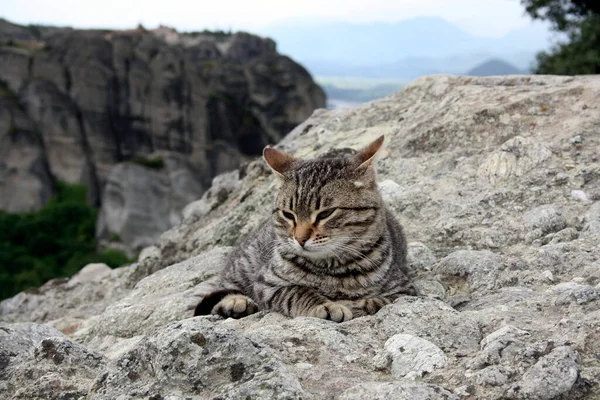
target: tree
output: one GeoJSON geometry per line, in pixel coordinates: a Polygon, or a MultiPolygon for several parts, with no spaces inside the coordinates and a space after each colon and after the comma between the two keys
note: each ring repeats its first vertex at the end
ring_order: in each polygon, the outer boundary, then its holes
{"type": "Polygon", "coordinates": [[[549,21],[552,29],[566,39],[560,40],[553,46],[550,53],[542,52],[537,55],[537,64],[535,73],[542,74],[574,75],[583,74],[600,74],[600,2],[596,0],[520,0],[527,12],[532,18],[549,21]]]}

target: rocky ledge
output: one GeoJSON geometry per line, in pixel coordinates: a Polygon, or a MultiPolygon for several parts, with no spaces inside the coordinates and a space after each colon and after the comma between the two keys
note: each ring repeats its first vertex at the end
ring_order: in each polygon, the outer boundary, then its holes
{"type": "Polygon", "coordinates": [[[311,318],[290,319],[276,313],[262,312],[240,320],[190,316],[207,280],[222,267],[223,258],[240,235],[255,227],[269,211],[276,183],[260,159],[216,178],[202,199],[186,207],[184,223],[164,233],[155,245],[144,250],[136,264],[113,270],[103,265],[89,265],[69,280],[55,280],[0,303],[0,397],[10,399],[218,399],[600,399],[600,77],[529,76],[479,78],[432,76],[421,78],[393,96],[357,108],[316,112],[278,145],[297,156],[313,156],[338,148],[347,153],[384,133],[388,144],[377,163],[383,196],[407,230],[411,272],[421,294],[417,297],[402,297],[376,314],[340,324],[311,318]]]}

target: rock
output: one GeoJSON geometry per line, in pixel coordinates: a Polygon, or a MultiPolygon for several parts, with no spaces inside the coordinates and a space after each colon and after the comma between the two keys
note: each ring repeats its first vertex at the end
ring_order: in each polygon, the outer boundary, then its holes
{"type": "Polygon", "coordinates": [[[339,398],[341,400],[383,400],[387,399],[408,400],[420,399],[437,400],[456,400],[460,397],[454,395],[450,392],[438,386],[419,383],[407,382],[368,382],[356,386],[343,392],[339,398]]]}
{"type": "Polygon", "coordinates": [[[186,205],[202,195],[203,189],[189,164],[181,157],[174,155],[164,157],[154,156],[148,160],[156,159],[163,163],[161,167],[150,168],[132,163],[119,164],[112,169],[102,195],[102,205],[97,224],[96,237],[102,240],[105,246],[116,240],[119,244],[124,244],[131,253],[139,252],[142,248],[152,245],[161,233],[181,221],[180,212],[186,205]]]}
{"type": "Polygon", "coordinates": [[[83,346],[69,339],[59,332],[45,325],[31,324],[0,324],[0,397],[4,398],[25,399],[50,399],[54,400],[85,397],[98,372],[104,367],[106,360],[102,355],[90,351],[83,346]]]}
{"type": "Polygon", "coordinates": [[[536,208],[525,213],[524,216],[525,228],[528,230],[541,229],[543,235],[553,232],[557,232],[565,228],[566,222],[558,208],[553,205],[545,205],[536,208]]]}
{"type": "MultiPolygon", "coordinates": [[[[124,238],[132,231],[140,235],[140,240],[123,239],[136,250],[152,241],[158,234],[179,222],[179,214],[186,204],[199,198],[215,175],[235,169],[250,156],[259,156],[265,145],[275,143],[318,108],[325,107],[325,94],[306,70],[288,57],[278,54],[273,40],[245,33],[226,34],[198,33],[183,34],[168,28],[113,31],[21,26],[3,20],[0,29],[0,70],[0,79],[8,85],[0,90],[0,139],[2,148],[0,170],[0,209],[11,212],[37,210],[47,202],[54,190],[54,182],[82,183],[88,186],[91,204],[98,206],[104,199],[114,206],[118,195],[123,201],[117,209],[104,211],[102,217],[108,228],[99,232],[101,239],[108,239],[103,234],[118,233],[124,238]],[[132,221],[132,208],[141,209],[144,203],[133,202],[131,188],[144,181],[143,172],[123,171],[122,162],[153,159],[158,152],[164,155],[169,182],[157,183],[156,194],[147,185],[139,196],[151,198],[148,204],[160,206],[155,213],[141,212],[137,221],[132,221]],[[169,208],[156,201],[159,194],[169,194],[169,208]],[[113,215],[129,214],[122,223],[130,228],[120,228],[113,215]],[[173,167],[166,155],[187,166],[173,167]],[[10,40],[19,40],[19,48],[3,45],[10,40]],[[102,194],[108,181],[109,194],[102,194]],[[5,97],[13,105],[4,104],[5,97]]],[[[162,180],[148,173],[155,182],[162,180]]]]}
{"type": "Polygon", "coordinates": [[[600,299],[600,291],[588,285],[572,282],[565,282],[554,286],[548,289],[548,292],[557,295],[555,302],[556,305],[566,305],[574,302],[580,305],[584,304],[600,299]]]}
{"type": "MultiPolygon", "coordinates": [[[[55,280],[0,303],[2,327],[10,328],[13,323],[33,321],[55,327],[80,346],[105,358],[92,380],[76,378],[76,391],[85,386],[95,398],[275,398],[279,395],[294,398],[449,398],[497,400],[511,398],[600,399],[600,374],[596,363],[600,348],[600,280],[598,272],[600,233],[598,202],[573,201],[570,189],[583,189],[592,200],[600,178],[596,170],[600,136],[589,134],[591,127],[600,126],[600,79],[594,76],[565,77],[537,76],[487,77],[424,76],[390,97],[350,109],[318,110],[276,146],[296,156],[312,157],[335,152],[346,154],[385,133],[386,145],[376,162],[378,182],[389,181],[390,208],[403,225],[409,244],[409,266],[420,296],[402,296],[376,313],[339,324],[313,318],[291,318],[264,310],[242,319],[192,318],[192,309],[215,283],[212,278],[222,266],[230,246],[261,223],[271,211],[278,182],[261,160],[255,160],[213,180],[213,185],[187,211],[180,224],[163,233],[153,246],[141,252],[138,263],[108,272],[102,267],[88,267],[78,278],[55,280]],[[442,368],[430,368],[414,381],[392,376],[393,357],[388,359],[385,343],[397,335],[409,335],[441,350],[447,361],[442,368]],[[553,153],[523,173],[491,178],[479,174],[481,165],[513,138],[521,137],[513,148],[532,158],[537,142],[553,153]],[[211,342],[208,355],[189,339],[196,333],[223,341],[211,342]],[[579,151],[568,141],[579,134],[584,138],[579,151]],[[525,213],[532,213],[532,228],[525,228],[525,213]]],[[[197,45],[201,38],[181,35],[167,29],[160,34],[173,43],[196,43],[199,60],[216,60],[228,50],[220,45],[197,45]]],[[[0,383],[19,387],[30,384],[13,375],[0,383]]],[[[32,364],[27,368],[33,375],[46,373],[46,363],[32,364]]],[[[140,57],[154,46],[152,41],[134,46],[140,57]]],[[[396,365],[421,371],[409,362],[420,359],[420,354],[396,365]]],[[[269,104],[272,94],[265,88],[256,99],[269,104]]],[[[14,345],[25,353],[33,346],[15,340],[14,345]]],[[[0,396],[14,398],[14,389],[0,396]]],[[[513,166],[525,167],[518,156],[513,166]]],[[[236,57],[248,57],[238,48],[236,57]]],[[[266,66],[262,74],[275,73],[266,66]]],[[[81,357],[76,365],[88,365],[81,357]]]]}
{"type": "Polygon", "coordinates": [[[48,201],[55,191],[53,178],[50,173],[42,139],[36,131],[35,124],[25,112],[16,94],[9,88],[0,82],[0,209],[9,212],[17,212],[32,211],[40,208],[48,201]]]}
{"type": "Polygon", "coordinates": [[[574,350],[566,346],[560,346],[551,351],[549,354],[543,357],[532,367],[527,371],[519,382],[509,389],[508,394],[509,398],[533,400],[546,400],[555,399],[557,396],[568,393],[573,387],[577,379],[579,371],[578,360],[578,355],[574,350]]]}
{"type": "Polygon", "coordinates": [[[433,270],[452,291],[465,291],[468,293],[483,289],[492,289],[498,285],[497,280],[503,266],[500,257],[489,251],[472,251],[462,250],[450,254],[438,263],[433,270]]]}
{"type": "Polygon", "coordinates": [[[232,330],[202,317],[185,320],[170,324],[145,337],[133,348],[107,365],[91,386],[91,399],[109,399],[134,393],[137,398],[165,398],[175,395],[179,398],[191,397],[212,398],[300,399],[305,397],[301,385],[288,368],[277,360],[275,353],[232,330]]]}
{"type": "Polygon", "coordinates": [[[430,271],[433,267],[437,260],[434,254],[428,247],[421,243],[416,242],[412,242],[408,244],[407,260],[409,268],[412,272],[417,274],[423,271],[430,271]]]}
{"type": "Polygon", "coordinates": [[[411,297],[401,297],[392,304],[385,307],[376,314],[377,329],[380,334],[388,338],[396,334],[407,334],[427,340],[439,347],[445,352],[459,351],[463,354],[478,350],[481,333],[476,323],[440,301],[429,299],[423,299],[411,297]]]}
{"type": "Polygon", "coordinates": [[[217,248],[199,257],[193,258],[186,261],[161,270],[138,282],[133,289],[121,300],[110,305],[99,317],[93,328],[93,335],[126,338],[142,335],[171,321],[175,321],[186,318],[201,299],[193,296],[194,288],[200,283],[206,281],[217,273],[222,265],[224,256],[230,251],[226,248],[217,248]]]}
{"type": "Polygon", "coordinates": [[[92,263],[94,264],[89,264],[84,267],[69,280],[67,284],[68,286],[73,287],[79,284],[84,284],[88,282],[93,283],[100,283],[103,279],[111,274],[111,268],[105,264],[101,263],[92,263]]]}
{"type": "Polygon", "coordinates": [[[478,172],[480,176],[488,178],[490,182],[494,183],[509,179],[515,176],[522,176],[532,169],[548,159],[553,153],[542,144],[532,139],[519,136],[515,136],[501,145],[499,150],[494,152],[489,155],[484,163],[479,167],[478,172]]]}
{"type": "Polygon", "coordinates": [[[375,368],[380,369],[386,369],[390,367],[393,378],[398,379],[404,378],[413,379],[422,378],[425,374],[430,373],[435,369],[444,367],[448,360],[443,351],[429,341],[411,335],[401,334],[397,334],[388,339],[385,344],[383,351],[376,356],[373,361],[375,368]]]}
{"type": "Polygon", "coordinates": [[[378,184],[382,197],[385,202],[389,204],[393,202],[395,198],[401,195],[402,191],[402,187],[394,181],[388,179],[383,181],[378,184]]]}
{"type": "Polygon", "coordinates": [[[585,220],[586,224],[584,229],[593,233],[600,233],[600,201],[593,202],[593,204],[585,215],[585,220]]]}
{"type": "Polygon", "coordinates": [[[579,190],[572,190],[571,193],[571,197],[574,199],[584,201],[590,201],[589,197],[588,196],[585,191],[579,190]]]}

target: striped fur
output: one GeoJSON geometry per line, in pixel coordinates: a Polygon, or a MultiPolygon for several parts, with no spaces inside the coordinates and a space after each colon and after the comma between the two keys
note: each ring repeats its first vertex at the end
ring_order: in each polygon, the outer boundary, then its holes
{"type": "Polygon", "coordinates": [[[271,217],[256,231],[245,238],[229,256],[228,263],[221,275],[221,295],[211,297],[218,301],[214,306],[201,303],[198,308],[228,317],[241,317],[262,309],[274,310],[290,316],[310,316],[342,322],[363,315],[372,314],[402,294],[414,294],[414,289],[406,274],[406,242],[400,225],[383,203],[375,181],[375,172],[370,163],[384,138],[380,139],[351,157],[320,158],[309,160],[299,160],[273,149],[265,150],[265,159],[278,176],[281,184],[271,217]]]}

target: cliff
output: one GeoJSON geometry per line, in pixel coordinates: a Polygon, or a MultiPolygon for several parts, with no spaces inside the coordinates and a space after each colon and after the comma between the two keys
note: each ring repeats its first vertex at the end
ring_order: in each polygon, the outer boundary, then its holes
{"type": "Polygon", "coordinates": [[[325,106],[325,96],[306,70],[289,58],[278,54],[274,41],[244,33],[200,32],[183,34],[165,27],[149,31],[142,28],[127,31],[81,30],[33,26],[25,27],[0,20],[0,100],[3,105],[0,114],[0,209],[13,212],[35,210],[45,203],[54,190],[55,181],[86,184],[90,189],[90,201],[96,205],[111,204],[102,210],[98,235],[106,239],[117,232],[129,246],[138,247],[152,243],[156,236],[179,220],[179,213],[185,204],[200,197],[215,175],[238,167],[243,159],[258,155],[266,144],[275,143],[318,108],[325,106]],[[151,181],[152,185],[140,186],[140,181],[151,181]]]}
{"type": "Polygon", "coordinates": [[[276,182],[260,159],[214,179],[212,187],[197,201],[185,207],[183,223],[163,234],[155,246],[144,250],[135,264],[112,270],[103,265],[89,265],[71,279],[54,280],[0,303],[0,397],[36,399],[82,398],[175,399],[193,398],[254,399],[596,399],[600,397],[600,263],[600,134],[600,77],[513,76],[492,78],[431,76],[418,79],[393,96],[352,109],[318,111],[281,141],[277,147],[298,156],[316,156],[337,147],[348,153],[384,133],[387,142],[377,161],[378,181],[386,202],[405,228],[409,244],[410,271],[421,295],[401,298],[374,315],[339,324],[310,318],[292,319],[264,311],[240,320],[190,316],[203,291],[203,282],[223,267],[224,258],[240,235],[256,227],[271,209],[276,182]]]}

